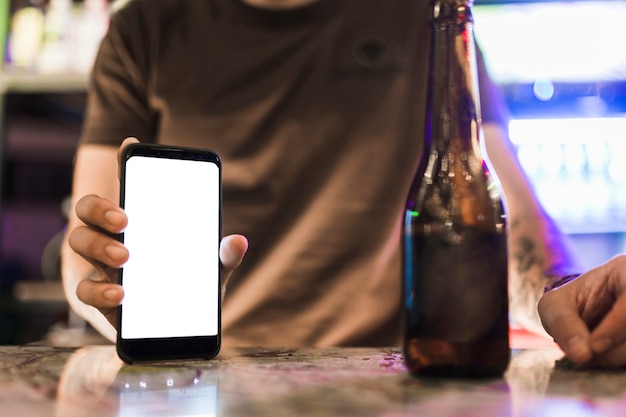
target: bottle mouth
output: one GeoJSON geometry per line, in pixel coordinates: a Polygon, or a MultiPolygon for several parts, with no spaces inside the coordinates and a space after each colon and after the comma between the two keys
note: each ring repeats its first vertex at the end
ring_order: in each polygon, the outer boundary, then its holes
{"type": "Polygon", "coordinates": [[[462,17],[463,21],[471,20],[471,9],[473,5],[473,0],[432,0],[432,15],[433,19],[437,19],[446,17],[453,18],[457,18],[462,17]]]}

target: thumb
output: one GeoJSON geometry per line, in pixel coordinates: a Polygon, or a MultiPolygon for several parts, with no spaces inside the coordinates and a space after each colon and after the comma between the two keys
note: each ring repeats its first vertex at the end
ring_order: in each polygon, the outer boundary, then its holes
{"type": "Polygon", "coordinates": [[[122,152],[128,145],[135,143],[139,143],[138,139],[134,137],[127,137],[121,144],[117,151],[118,169],[118,178],[120,175],[120,168],[121,164],[122,152]]]}
{"type": "Polygon", "coordinates": [[[222,292],[223,292],[233,271],[240,265],[248,248],[248,240],[242,235],[233,234],[222,238],[220,245],[220,256],[222,279],[222,292]]]}
{"type": "Polygon", "coordinates": [[[576,363],[583,364],[589,362],[592,358],[593,354],[589,346],[589,341],[590,335],[588,327],[581,317],[576,302],[575,287],[578,283],[574,281],[560,288],[551,291],[547,293],[540,299],[538,307],[539,314],[543,325],[546,330],[554,339],[566,355],[568,359],[576,363]]]}

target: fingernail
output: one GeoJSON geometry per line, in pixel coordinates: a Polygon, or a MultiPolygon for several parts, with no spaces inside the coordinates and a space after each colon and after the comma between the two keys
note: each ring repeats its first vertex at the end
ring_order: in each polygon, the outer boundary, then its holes
{"type": "Polygon", "coordinates": [[[613,344],[611,339],[607,337],[605,337],[595,340],[594,340],[590,343],[591,347],[591,348],[596,354],[600,354],[604,353],[610,349],[612,345],[613,344]]]}
{"type": "Polygon", "coordinates": [[[105,212],[104,216],[107,221],[113,225],[120,225],[124,220],[124,215],[118,211],[113,210],[109,210],[105,212]]]}
{"type": "Polygon", "coordinates": [[[104,291],[103,296],[106,299],[111,301],[116,300],[119,298],[119,291],[116,289],[109,289],[104,291]]]}
{"type": "Polygon", "coordinates": [[[123,259],[126,255],[126,250],[123,248],[116,245],[110,245],[105,247],[105,252],[112,260],[119,261],[123,259]]]}
{"type": "Polygon", "coordinates": [[[592,355],[591,351],[585,340],[579,336],[574,336],[568,340],[567,345],[568,356],[575,360],[576,359],[585,360],[592,355]]]}

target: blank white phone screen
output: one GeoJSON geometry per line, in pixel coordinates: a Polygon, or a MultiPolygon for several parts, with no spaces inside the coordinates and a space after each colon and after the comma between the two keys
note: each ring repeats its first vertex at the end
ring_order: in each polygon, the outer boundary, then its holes
{"type": "Polygon", "coordinates": [[[128,218],[128,225],[124,232],[124,243],[129,251],[129,260],[123,267],[122,284],[126,293],[122,304],[121,337],[125,339],[203,336],[216,336],[218,332],[219,266],[219,167],[212,162],[137,156],[132,156],[126,161],[125,208],[128,218]]]}

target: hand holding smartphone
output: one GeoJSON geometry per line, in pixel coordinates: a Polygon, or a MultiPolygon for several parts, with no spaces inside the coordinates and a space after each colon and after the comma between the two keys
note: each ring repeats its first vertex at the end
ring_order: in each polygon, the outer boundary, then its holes
{"type": "Polygon", "coordinates": [[[214,357],[219,351],[221,338],[219,245],[221,236],[221,163],[219,157],[211,151],[173,146],[146,144],[131,144],[122,151],[120,179],[120,204],[128,216],[128,225],[121,237],[130,254],[128,262],[120,269],[119,278],[126,295],[119,308],[117,350],[120,357],[126,362],[214,357]]]}

